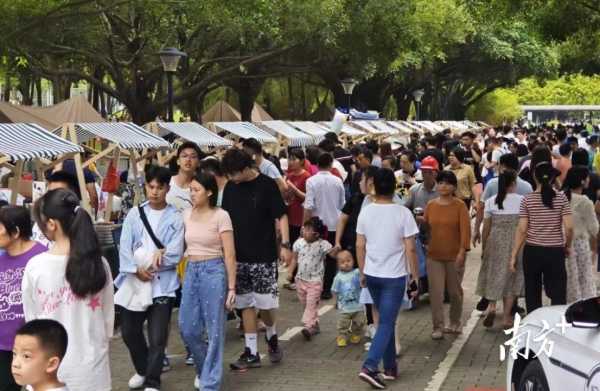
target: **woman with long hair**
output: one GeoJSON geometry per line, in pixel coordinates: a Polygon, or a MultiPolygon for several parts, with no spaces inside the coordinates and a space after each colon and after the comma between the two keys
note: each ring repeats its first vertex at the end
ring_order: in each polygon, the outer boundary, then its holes
{"type": "Polygon", "coordinates": [[[523,247],[523,266],[527,312],[529,313],[542,306],[542,284],[553,305],[566,304],[566,272],[565,259],[569,254],[572,243],[573,231],[573,223],[571,210],[568,199],[563,193],[555,191],[553,184],[558,173],[552,166],[550,162],[542,161],[534,166],[535,191],[525,196],[520,205],[520,215],[511,256],[510,266],[511,272],[516,272],[519,252],[523,247]]]}
{"type": "Polygon", "coordinates": [[[589,169],[585,166],[573,166],[567,173],[563,186],[563,191],[569,200],[573,216],[573,244],[570,255],[566,260],[567,278],[567,302],[570,303],[597,295],[594,276],[595,264],[597,260],[597,238],[599,227],[594,208],[593,202],[583,193],[589,185],[589,169]]]}
{"type": "Polygon", "coordinates": [[[2,317],[0,317],[0,391],[20,391],[21,387],[17,385],[11,373],[12,351],[17,330],[24,324],[22,302],[19,296],[14,295],[21,290],[23,270],[31,258],[47,250],[45,246],[30,239],[32,235],[32,224],[29,211],[25,207],[11,206],[5,206],[0,209],[0,248],[4,250],[0,256],[0,299],[0,303],[4,303],[2,307],[2,317]]]}
{"type": "Polygon", "coordinates": [[[522,294],[524,282],[523,277],[522,262],[517,262],[517,271],[513,273],[509,271],[509,256],[512,250],[514,236],[519,218],[519,209],[523,196],[516,193],[516,172],[512,170],[506,170],[498,176],[498,194],[486,200],[484,208],[484,217],[482,235],[483,260],[477,283],[476,294],[490,300],[483,324],[488,328],[493,326],[496,310],[496,300],[503,300],[503,327],[509,327],[513,324],[511,311],[516,297],[522,294]]]}
{"type": "Polygon", "coordinates": [[[79,204],[79,200],[73,192],[63,189],[57,189],[48,192],[34,204],[34,218],[45,235],[54,245],[50,250],[31,258],[25,269],[22,285],[23,306],[26,320],[47,318],[59,321],[67,330],[69,341],[66,355],[59,369],[59,378],[72,391],[86,391],[91,390],[106,391],[111,390],[111,378],[109,364],[109,340],[113,333],[114,315],[113,284],[108,263],[102,258],[100,245],[90,216],[79,204]]]}
{"type": "Polygon", "coordinates": [[[199,389],[201,384],[203,390],[219,390],[221,385],[225,336],[225,308],[232,311],[235,299],[236,267],[235,249],[232,224],[228,212],[216,206],[218,194],[218,186],[213,175],[206,173],[199,173],[193,178],[190,186],[193,208],[184,211],[185,238],[188,260],[183,287],[181,307],[179,314],[179,324],[183,340],[191,352],[195,362],[197,374],[194,385],[199,389]]]}

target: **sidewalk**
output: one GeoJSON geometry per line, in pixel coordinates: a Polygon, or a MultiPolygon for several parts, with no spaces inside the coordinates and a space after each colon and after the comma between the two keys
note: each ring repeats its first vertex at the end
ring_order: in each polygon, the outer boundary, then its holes
{"type": "MultiPolygon", "coordinates": [[[[306,342],[300,334],[281,344],[286,354],[282,363],[275,365],[268,362],[263,334],[259,336],[259,351],[265,355],[262,368],[241,374],[230,372],[228,363],[237,358],[243,346],[243,340],[236,329],[237,321],[230,321],[227,325],[227,335],[223,391],[245,390],[250,391],[296,391],[300,389],[317,391],[368,390],[368,386],[358,379],[357,375],[366,354],[362,344],[338,349],[335,343],[336,310],[331,308],[321,318],[321,334],[306,342]]],[[[417,309],[402,313],[400,321],[400,332],[402,344],[402,354],[399,360],[400,378],[394,382],[389,382],[389,390],[425,390],[456,337],[445,336],[440,342],[431,340],[431,314],[426,298],[417,309]]],[[[497,368],[497,334],[475,330],[454,367],[450,369],[442,390],[462,390],[477,384],[493,385],[501,383],[502,370],[497,368]]],[[[173,369],[163,375],[163,391],[193,390],[194,369],[184,365],[185,351],[178,334],[177,319],[179,313],[175,312],[172,321],[172,328],[168,351],[173,369]]],[[[114,391],[128,391],[127,382],[133,371],[130,358],[122,340],[116,337],[111,344],[111,360],[114,391]]],[[[280,302],[281,306],[277,323],[280,336],[285,334],[287,330],[300,325],[301,309],[294,292],[282,290],[280,302]]],[[[479,251],[472,251],[469,256],[464,282],[465,300],[463,322],[467,321],[478,298],[473,296],[479,264],[479,251]]],[[[335,303],[329,301],[321,304],[321,308],[335,303]]]]}

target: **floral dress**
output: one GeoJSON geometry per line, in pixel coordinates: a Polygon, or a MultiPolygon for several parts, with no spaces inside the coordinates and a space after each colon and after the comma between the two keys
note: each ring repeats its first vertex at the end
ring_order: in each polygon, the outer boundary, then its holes
{"type": "Polygon", "coordinates": [[[599,227],[592,201],[583,195],[573,193],[570,200],[573,218],[574,233],[571,254],[566,260],[567,282],[567,302],[570,303],[587,298],[591,297],[596,295],[596,288],[594,278],[594,272],[592,254],[589,241],[591,235],[597,235],[599,227]]]}

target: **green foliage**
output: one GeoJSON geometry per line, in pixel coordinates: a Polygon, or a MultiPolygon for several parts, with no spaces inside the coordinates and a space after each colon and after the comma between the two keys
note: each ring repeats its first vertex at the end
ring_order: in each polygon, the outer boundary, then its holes
{"type": "Polygon", "coordinates": [[[504,89],[499,89],[487,94],[468,109],[467,114],[467,118],[471,120],[482,121],[492,125],[501,125],[504,123],[511,123],[522,117],[523,113],[519,105],[518,96],[512,91],[504,89]]]}
{"type": "Polygon", "coordinates": [[[554,80],[549,80],[542,83],[530,78],[521,80],[519,84],[511,90],[518,98],[519,104],[540,105],[560,104],[565,105],[593,105],[600,104],[600,76],[587,76],[580,74],[566,75],[554,80]]]}

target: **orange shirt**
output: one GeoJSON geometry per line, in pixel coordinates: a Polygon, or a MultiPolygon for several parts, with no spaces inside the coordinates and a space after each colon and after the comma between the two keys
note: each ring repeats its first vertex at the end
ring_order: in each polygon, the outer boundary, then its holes
{"type": "Polygon", "coordinates": [[[425,209],[424,218],[429,225],[430,235],[427,256],[435,260],[454,261],[458,253],[461,248],[468,250],[470,249],[470,223],[468,211],[465,203],[458,198],[454,198],[450,204],[446,205],[441,205],[437,199],[431,200],[427,205],[425,209]]]}

